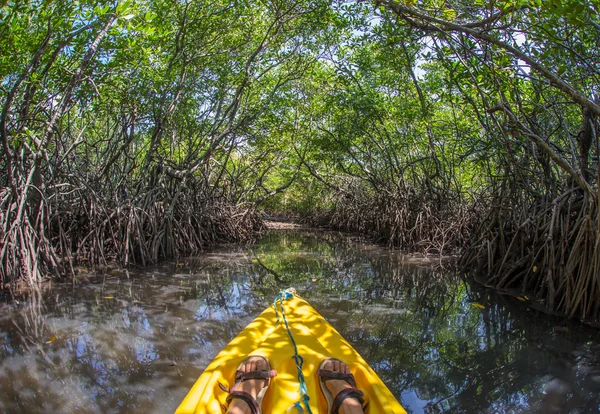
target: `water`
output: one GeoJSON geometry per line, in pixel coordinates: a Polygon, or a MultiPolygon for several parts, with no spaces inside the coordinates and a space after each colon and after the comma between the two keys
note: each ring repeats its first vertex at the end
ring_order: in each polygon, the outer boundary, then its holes
{"type": "Polygon", "coordinates": [[[39,292],[4,299],[0,307],[0,412],[173,412],[209,361],[244,327],[267,306],[279,289],[294,286],[367,360],[409,412],[520,413],[579,413],[600,412],[600,332],[575,322],[540,314],[513,298],[499,296],[481,288],[469,286],[451,271],[435,264],[414,263],[399,253],[361,242],[349,236],[334,233],[272,232],[256,245],[247,247],[222,247],[192,258],[137,271],[109,271],[105,274],[80,273],[75,284],[46,286],[39,292]]]}

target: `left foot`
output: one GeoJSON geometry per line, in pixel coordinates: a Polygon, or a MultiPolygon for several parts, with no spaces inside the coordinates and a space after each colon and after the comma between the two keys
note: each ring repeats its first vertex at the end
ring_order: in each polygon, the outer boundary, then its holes
{"type": "MultiPolygon", "coordinates": [[[[240,391],[249,394],[255,402],[260,391],[267,385],[267,379],[260,379],[248,379],[238,383],[233,387],[231,391],[240,391]]],[[[249,356],[244,362],[238,370],[244,373],[256,371],[268,371],[269,368],[265,359],[261,357],[253,356],[249,356]]],[[[233,398],[226,414],[250,414],[253,412],[248,402],[240,398],[233,398]]]]}

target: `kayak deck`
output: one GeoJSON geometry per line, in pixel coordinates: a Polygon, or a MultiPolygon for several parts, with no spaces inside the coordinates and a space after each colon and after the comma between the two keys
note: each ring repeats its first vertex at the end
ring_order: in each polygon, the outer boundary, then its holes
{"type": "MultiPolygon", "coordinates": [[[[233,386],[236,367],[249,355],[262,355],[270,361],[271,367],[279,374],[273,379],[262,403],[262,413],[269,414],[297,413],[301,411],[293,406],[302,400],[298,378],[298,372],[294,358],[294,348],[284,322],[281,318],[281,309],[278,305],[280,322],[276,325],[277,317],[274,307],[270,306],[263,312],[223,349],[209,365],[193,386],[177,410],[176,414],[193,413],[204,413],[217,414],[225,411],[227,393],[219,387],[219,383],[228,388],[233,386]]],[[[335,357],[345,362],[355,376],[358,387],[366,394],[367,414],[400,414],[406,412],[376,374],[352,346],[311,306],[299,296],[295,295],[282,303],[290,332],[297,346],[298,353],[303,359],[302,371],[305,378],[311,413],[327,413],[327,403],[321,392],[316,372],[322,360],[328,357],[335,357]]]]}

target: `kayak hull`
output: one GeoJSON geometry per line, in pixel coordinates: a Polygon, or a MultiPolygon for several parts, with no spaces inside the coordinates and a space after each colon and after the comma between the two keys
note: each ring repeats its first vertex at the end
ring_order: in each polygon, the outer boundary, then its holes
{"type": "MultiPolygon", "coordinates": [[[[262,403],[262,413],[269,414],[296,413],[300,411],[293,406],[301,400],[298,372],[294,358],[294,348],[284,322],[281,317],[281,309],[278,305],[280,322],[276,325],[277,315],[272,305],[264,311],[222,350],[209,365],[193,386],[177,410],[176,414],[203,413],[217,414],[225,411],[227,393],[221,389],[220,384],[227,388],[233,386],[236,367],[249,355],[262,355],[270,361],[271,367],[279,374],[273,379],[262,403]]],[[[298,353],[304,360],[302,369],[305,379],[310,408],[313,413],[327,413],[327,402],[321,392],[316,372],[322,360],[328,357],[334,357],[346,362],[356,379],[358,387],[366,394],[368,403],[366,414],[402,414],[406,412],[381,380],[352,346],[311,306],[298,296],[295,295],[282,303],[290,333],[296,342],[298,353]]]]}

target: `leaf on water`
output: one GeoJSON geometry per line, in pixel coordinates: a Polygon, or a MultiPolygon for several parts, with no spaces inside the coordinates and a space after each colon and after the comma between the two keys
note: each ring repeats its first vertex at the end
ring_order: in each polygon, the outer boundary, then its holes
{"type": "Polygon", "coordinates": [[[475,303],[472,305],[480,309],[485,309],[485,306],[479,303],[475,303]]]}
{"type": "Polygon", "coordinates": [[[112,299],[115,297],[111,296],[104,296],[104,299],[112,299]]]}
{"type": "Polygon", "coordinates": [[[570,331],[569,330],[567,327],[555,326],[553,329],[554,332],[562,332],[566,333],[570,331]]]}

